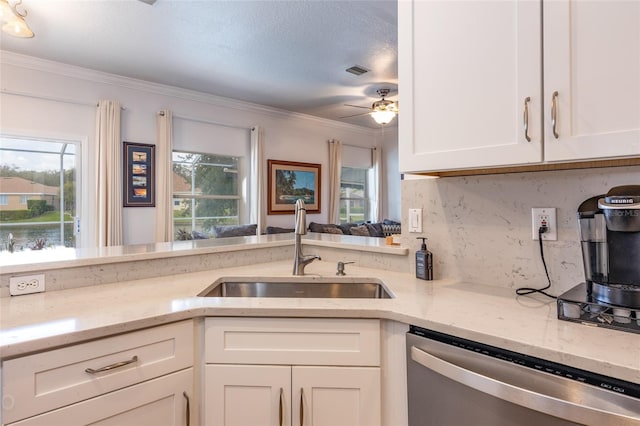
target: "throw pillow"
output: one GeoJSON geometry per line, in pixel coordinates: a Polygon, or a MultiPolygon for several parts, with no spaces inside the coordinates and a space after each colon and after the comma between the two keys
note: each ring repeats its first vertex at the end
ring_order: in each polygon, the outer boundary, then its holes
{"type": "Polygon", "coordinates": [[[370,236],[369,230],[366,225],[360,225],[358,226],[353,227],[349,230],[351,231],[351,235],[360,236],[370,236]]]}

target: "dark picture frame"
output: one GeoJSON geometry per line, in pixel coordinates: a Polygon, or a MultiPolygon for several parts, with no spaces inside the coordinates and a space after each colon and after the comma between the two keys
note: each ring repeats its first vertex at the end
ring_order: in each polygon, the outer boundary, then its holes
{"type": "Polygon", "coordinates": [[[126,142],[123,142],[123,189],[124,207],[155,207],[155,145],[126,142]]]}
{"type": "Polygon", "coordinates": [[[294,214],[296,200],[301,197],[305,203],[307,213],[321,213],[321,164],[296,162],[273,160],[268,160],[268,215],[289,214],[294,214]]]}

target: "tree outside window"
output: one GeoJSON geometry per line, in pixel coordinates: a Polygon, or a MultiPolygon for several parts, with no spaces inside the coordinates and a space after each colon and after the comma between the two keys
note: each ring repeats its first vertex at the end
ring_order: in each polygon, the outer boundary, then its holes
{"type": "Polygon", "coordinates": [[[174,230],[179,239],[196,236],[209,237],[214,225],[235,225],[240,223],[240,209],[242,199],[240,189],[241,174],[239,168],[241,158],[221,155],[174,151],[173,156],[173,210],[174,230]]]}

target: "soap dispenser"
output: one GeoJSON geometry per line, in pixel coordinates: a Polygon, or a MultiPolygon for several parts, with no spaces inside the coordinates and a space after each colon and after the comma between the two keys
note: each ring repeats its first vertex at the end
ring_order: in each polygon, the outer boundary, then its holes
{"type": "Polygon", "coordinates": [[[422,240],[422,244],[420,249],[416,253],[416,277],[425,280],[433,280],[433,257],[431,252],[427,250],[426,239],[425,237],[416,237],[422,240]]]}

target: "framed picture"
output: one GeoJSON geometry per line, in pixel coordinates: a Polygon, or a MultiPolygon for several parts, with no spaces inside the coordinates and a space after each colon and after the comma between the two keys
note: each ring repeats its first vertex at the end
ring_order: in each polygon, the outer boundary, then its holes
{"type": "Polygon", "coordinates": [[[307,213],[320,213],[321,203],[321,164],[292,162],[272,160],[268,160],[268,215],[283,214],[294,214],[296,199],[302,199],[305,203],[307,213]]]}
{"type": "Polygon", "coordinates": [[[124,207],[155,207],[155,145],[143,144],[124,142],[123,181],[123,189],[124,207]]]}

